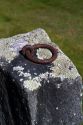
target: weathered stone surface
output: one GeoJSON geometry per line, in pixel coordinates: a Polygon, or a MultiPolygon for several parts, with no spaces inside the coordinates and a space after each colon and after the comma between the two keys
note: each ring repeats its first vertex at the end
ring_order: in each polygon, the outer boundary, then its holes
{"type": "MultiPolygon", "coordinates": [[[[52,42],[45,31],[41,29],[38,29],[31,32],[24,34],[19,34],[19,35],[4,39],[0,39],[0,66],[4,73],[4,77],[6,80],[5,84],[8,95],[7,97],[9,102],[8,103],[10,110],[7,108],[9,113],[10,112],[11,112],[9,116],[12,116],[14,123],[14,125],[63,125],[79,125],[81,122],[83,117],[82,116],[82,104],[81,106],[82,100],[82,79],[73,63],[70,60],[59,48],[57,45],[52,42]],[[58,54],[57,58],[53,63],[45,65],[40,64],[36,64],[26,59],[21,55],[19,53],[23,46],[27,44],[33,45],[39,43],[44,43],[49,44],[56,47],[58,50],[58,54]]],[[[38,58],[47,58],[51,56],[51,54],[48,50],[44,49],[38,49],[37,54],[38,58]]],[[[2,125],[7,125],[5,124],[7,123],[2,123],[2,125]]],[[[5,95],[2,95],[3,99],[5,95]]]]}
{"type": "Polygon", "coordinates": [[[12,116],[11,111],[9,104],[7,91],[5,86],[6,78],[5,79],[4,74],[2,70],[0,68],[0,125],[14,125],[14,124],[12,116]]]}

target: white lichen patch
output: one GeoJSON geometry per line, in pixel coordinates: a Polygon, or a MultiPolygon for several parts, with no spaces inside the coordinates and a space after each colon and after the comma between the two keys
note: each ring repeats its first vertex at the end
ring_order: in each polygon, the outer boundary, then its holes
{"type": "Polygon", "coordinates": [[[27,77],[29,79],[31,79],[31,74],[23,71],[24,69],[24,67],[20,66],[15,66],[17,67],[13,67],[13,71],[18,71],[16,72],[20,75],[18,76],[27,77]]]}
{"type": "Polygon", "coordinates": [[[31,91],[38,89],[41,85],[40,82],[41,82],[43,78],[47,80],[49,72],[46,72],[44,75],[43,73],[38,76],[37,76],[33,78],[32,77],[30,73],[28,72],[29,73],[25,72],[24,71],[24,67],[20,66],[15,66],[17,67],[13,67],[13,71],[16,71],[18,75],[22,77],[20,80],[20,82],[24,81],[23,84],[24,88],[25,88],[31,91]],[[23,80],[26,78],[28,80],[23,80]]]}
{"type": "Polygon", "coordinates": [[[56,87],[59,89],[61,86],[61,84],[56,84],[56,87]]]}
{"type": "Polygon", "coordinates": [[[46,72],[48,73],[44,74],[43,73],[38,76],[37,76],[33,78],[31,76],[31,80],[29,77],[27,80],[25,80],[23,84],[24,88],[25,88],[32,91],[38,89],[41,85],[41,83],[42,79],[46,79],[47,81],[48,75],[50,73],[46,72]]]}
{"type": "Polygon", "coordinates": [[[78,76],[80,76],[76,68],[72,62],[73,61],[69,61],[71,60],[58,48],[58,52],[59,52],[56,60],[53,62],[54,66],[52,67],[51,68],[52,71],[51,76],[56,77],[60,77],[62,81],[66,78],[74,79],[78,76]],[[71,69],[69,68],[72,67],[71,69]]]}
{"type": "Polygon", "coordinates": [[[14,56],[15,58],[17,54],[13,51],[12,52],[9,46],[6,42],[7,41],[3,40],[1,41],[0,42],[0,58],[5,58],[7,60],[5,61],[11,62],[9,61],[13,60],[14,56]]]}
{"type": "Polygon", "coordinates": [[[23,80],[24,79],[20,79],[21,83],[23,80]]]}
{"type": "Polygon", "coordinates": [[[57,110],[60,108],[56,107],[56,111],[57,110]]]}
{"type": "Polygon", "coordinates": [[[76,113],[72,114],[75,116],[76,116],[76,113]]]}
{"type": "Polygon", "coordinates": [[[38,89],[41,85],[40,83],[35,80],[25,80],[23,86],[24,84],[24,88],[29,89],[31,91],[38,89]]]}
{"type": "Polygon", "coordinates": [[[37,54],[36,52],[37,58],[44,60],[42,59],[47,59],[51,58],[52,54],[48,49],[43,49],[39,48],[41,49],[37,49],[37,54]]]}
{"type": "Polygon", "coordinates": [[[49,72],[45,72],[47,73],[42,73],[39,75],[39,79],[44,79],[48,80],[48,78],[49,72]]]}
{"type": "Polygon", "coordinates": [[[17,67],[13,67],[13,71],[23,71],[24,69],[24,67],[20,66],[15,66],[17,67]]]}
{"type": "Polygon", "coordinates": [[[83,95],[82,91],[80,94],[81,98],[83,95]]]}

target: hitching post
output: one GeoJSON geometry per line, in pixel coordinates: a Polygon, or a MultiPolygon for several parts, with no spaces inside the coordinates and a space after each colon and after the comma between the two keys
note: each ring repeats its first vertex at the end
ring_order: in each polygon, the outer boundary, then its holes
{"type": "Polygon", "coordinates": [[[78,125],[82,122],[83,118],[82,113],[82,80],[76,68],[69,58],[63,53],[55,43],[51,42],[51,41],[46,32],[42,29],[38,29],[31,32],[24,34],[20,34],[9,38],[1,39],[0,42],[0,125],[78,125]]]}

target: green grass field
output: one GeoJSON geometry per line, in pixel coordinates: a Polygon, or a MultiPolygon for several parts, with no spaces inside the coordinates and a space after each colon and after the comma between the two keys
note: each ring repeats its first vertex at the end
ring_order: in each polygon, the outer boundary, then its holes
{"type": "Polygon", "coordinates": [[[53,42],[57,43],[63,51],[65,53],[69,56],[72,61],[73,61],[82,77],[83,79],[83,0],[0,0],[0,38],[4,37],[8,37],[13,35],[30,31],[36,28],[40,27],[46,30],[53,42]]]}

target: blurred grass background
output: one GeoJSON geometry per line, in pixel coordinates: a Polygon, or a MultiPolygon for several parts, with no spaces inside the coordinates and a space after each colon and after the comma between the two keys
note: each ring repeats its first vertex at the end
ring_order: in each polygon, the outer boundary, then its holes
{"type": "Polygon", "coordinates": [[[0,38],[4,37],[8,37],[16,34],[23,33],[30,31],[36,28],[40,27],[46,30],[48,34],[52,40],[53,41],[58,44],[63,51],[65,53],[69,56],[72,61],[73,61],[82,77],[83,79],[83,0],[0,0],[0,38]]]}

